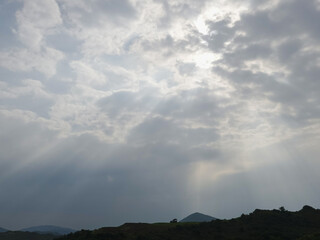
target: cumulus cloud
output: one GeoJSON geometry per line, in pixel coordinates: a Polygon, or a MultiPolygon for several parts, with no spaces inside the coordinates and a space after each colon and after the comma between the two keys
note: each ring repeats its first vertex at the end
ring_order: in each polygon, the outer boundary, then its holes
{"type": "Polygon", "coordinates": [[[56,72],[56,63],[63,59],[64,55],[63,53],[57,50],[50,48],[44,48],[41,52],[37,52],[31,51],[27,49],[21,49],[15,48],[17,49],[11,49],[8,51],[1,52],[0,62],[0,66],[8,69],[12,71],[24,71],[28,72],[37,71],[44,74],[47,77],[52,77],[56,72]]]}
{"type": "Polygon", "coordinates": [[[21,42],[31,49],[39,49],[46,34],[50,34],[50,31],[54,31],[54,27],[62,23],[62,20],[60,15],[60,11],[56,1],[52,0],[47,0],[45,1],[24,1],[23,9],[16,12],[16,16],[18,27],[17,34],[21,42]]]}
{"type": "Polygon", "coordinates": [[[4,22],[10,23],[3,32],[11,32],[6,38],[7,44],[0,44],[0,99],[0,122],[4,129],[0,134],[0,187],[7,193],[0,201],[2,212],[0,223],[2,227],[15,228],[41,224],[55,224],[81,228],[87,228],[121,224],[126,221],[165,221],[199,211],[221,218],[234,217],[257,208],[276,208],[282,205],[294,209],[306,204],[317,206],[319,197],[315,190],[320,181],[316,173],[319,139],[320,96],[319,91],[319,1],[288,0],[284,1],[198,1],[132,0],[128,1],[100,0],[83,1],[49,0],[45,1],[6,1],[0,4],[11,11],[2,17],[4,22]]]}
{"type": "Polygon", "coordinates": [[[46,45],[45,38],[56,31],[56,27],[62,24],[59,8],[57,4],[54,0],[49,0],[45,1],[23,1],[23,8],[17,11],[16,14],[17,29],[15,29],[11,26],[12,30],[16,35],[20,42],[25,46],[24,48],[19,46],[1,50],[0,66],[8,69],[12,71],[33,71],[35,70],[44,74],[48,77],[52,77],[56,72],[56,66],[59,61],[63,59],[64,55],[63,53],[46,45]]]}
{"type": "MultiPolygon", "coordinates": [[[[318,55],[317,50],[310,50],[317,48],[317,29],[313,24],[318,16],[318,11],[315,7],[315,2],[310,1],[306,3],[295,1],[288,1],[280,3],[272,8],[243,14],[240,20],[232,27],[227,27],[231,41],[230,46],[234,46],[234,49],[228,49],[228,45],[221,48],[225,52],[222,59],[214,66],[213,70],[224,77],[227,77],[237,89],[243,89],[243,97],[250,98],[254,95],[266,94],[264,98],[276,104],[280,104],[283,109],[282,114],[297,121],[303,120],[308,115],[313,119],[313,114],[317,115],[318,109],[310,110],[314,113],[305,114],[305,110],[301,109],[301,103],[305,109],[313,108],[315,102],[319,100],[315,96],[318,91],[317,87],[314,85],[315,77],[319,68],[317,62],[318,55]],[[289,117],[288,111],[292,111],[289,117]]],[[[211,38],[206,38],[210,46],[219,42],[215,37],[211,38]]],[[[210,22],[209,26],[213,31],[216,27],[216,22],[210,22]]],[[[211,48],[214,52],[216,48],[211,48]]]]}

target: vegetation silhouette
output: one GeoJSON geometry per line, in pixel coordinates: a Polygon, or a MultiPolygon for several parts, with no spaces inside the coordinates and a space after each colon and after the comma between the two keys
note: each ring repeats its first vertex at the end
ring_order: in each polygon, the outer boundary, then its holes
{"type": "Polygon", "coordinates": [[[289,240],[320,240],[320,211],[309,206],[305,206],[299,211],[295,212],[291,212],[281,208],[278,210],[256,210],[248,215],[242,214],[240,217],[229,220],[214,220],[210,222],[196,223],[158,223],[154,224],[138,223],[127,223],[119,227],[106,227],[91,231],[87,230],[80,231],[58,238],[60,240],[205,240],[209,239],[226,240],[289,240]]]}
{"type": "Polygon", "coordinates": [[[177,223],[178,221],[176,218],[172,220],[171,219],[170,223],[177,223]]]}

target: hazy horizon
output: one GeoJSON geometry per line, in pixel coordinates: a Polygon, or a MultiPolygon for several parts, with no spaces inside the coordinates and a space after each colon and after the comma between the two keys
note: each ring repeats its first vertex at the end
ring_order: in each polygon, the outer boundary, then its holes
{"type": "Polygon", "coordinates": [[[194,212],[200,212],[218,218],[238,217],[257,208],[272,209],[282,206],[290,210],[298,210],[307,204],[320,209],[319,175],[320,137],[320,0],[216,0],[2,0],[0,4],[0,125],[0,227],[12,229],[47,224],[79,229],[121,225],[125,222],[167,222],[175,218],[180,219],[194,212]]]}
{"type": "MultiPolygon", "coordinates": [[[[120,224],[113,225],[93,226],[89,228],[84,227],[80,229],[81,228],[74,228],[66,226],[56,225],[54,225],[43,223],[40,225],[33,225],[17,228],[12,229],[1,227],[0,228],[11,231],[24,231],[29,228],[38,227],[58,227],[70,229],[77,231],[84,230],[94,230],[103,227],[118,227],[124,224],[129,223],[145,223],[149,224],[164,223],[169,223],[169,222],[174,219],[170,219],[170,221],[163,221],[145,222],[137,220],[132,222],[130,222],[126,221],[120,224]]],[[[193,212],[185,216],[181,216],[179,219],[175,218],[179,222],[195,214],[200,214],[206,216],[212,217],[216,219],[219,219],[204,213],[197,212],[193,212]]],[[[268,209],[258,209],[260,210],[278,210],[280,211],[282,207],[283,207],[285,211],[295,212],[297,211],[301,211],[304,206],[308,206],[310,205],[305,205],[298,209],[287,209],[282,206],[278,208],[268,209]]],[[[241,217],[240,215],[239,216],[234,216],[227,218],[218,218],[221,220],[229,220],[235,218],[241,217]]],[[[252,213],[257,209],[255,209],[250,212],[243,212],[241,215],[244,214],[248,215],[252,213]]]]}

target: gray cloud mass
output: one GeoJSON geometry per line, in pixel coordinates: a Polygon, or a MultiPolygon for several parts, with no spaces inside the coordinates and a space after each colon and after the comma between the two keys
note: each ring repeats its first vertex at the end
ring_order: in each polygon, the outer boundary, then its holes
{"type": "Polygon", "coordinates": [[[320,98],[320,29],[320,6],[318,0],[252,1],[221,0],[217,1],[111,0],[70,1],[66,0],[5,0],[0,3],[0,125],[0,227],[15,229],[36,225],[53,224],[77,229],[119,225],[125,222],[154,222],[169,221],[174,218],[180,219],[193,212],[199,211],[219,218],[231,218],[252,211],[256,208],[277,208],[282,206],[295,211],[306,204],[319,208],[319,190],[320,98]]]}

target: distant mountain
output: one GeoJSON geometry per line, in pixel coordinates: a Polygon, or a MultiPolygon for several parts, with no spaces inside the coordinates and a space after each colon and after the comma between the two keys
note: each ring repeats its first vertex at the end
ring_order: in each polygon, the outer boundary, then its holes
{"type": "Polygon", "coordinates": [[[10,230],[5,229],[0,227],[0,232],[6,232],[10,230]]]}
{"type": "Polygon", "coordinates": [[[21,229],[20,231],[28,232],[45,233],[53,234],[58,235],[63,235],[71,233],[77,231],[69,228],[60,227],[51,225],[43,225],[41,226],[35,226],[27,228],[21,229]]]}
{"type": "Polygon", "coordinates": [[[194,213],[181,220],[180,222],[209,222],[213,220],[215,220],[217,219],[211,216],[196,212],[197,213],[194,213]]]}
{"type": "Polygon", "coordinates": [[[1,232],[0,235],[0,239],[3,240],[53,240],[57,238],[57,235],[49,234],[43,234],[31,232],[12,231],[9,231],[5,232],[1,232]]]}

